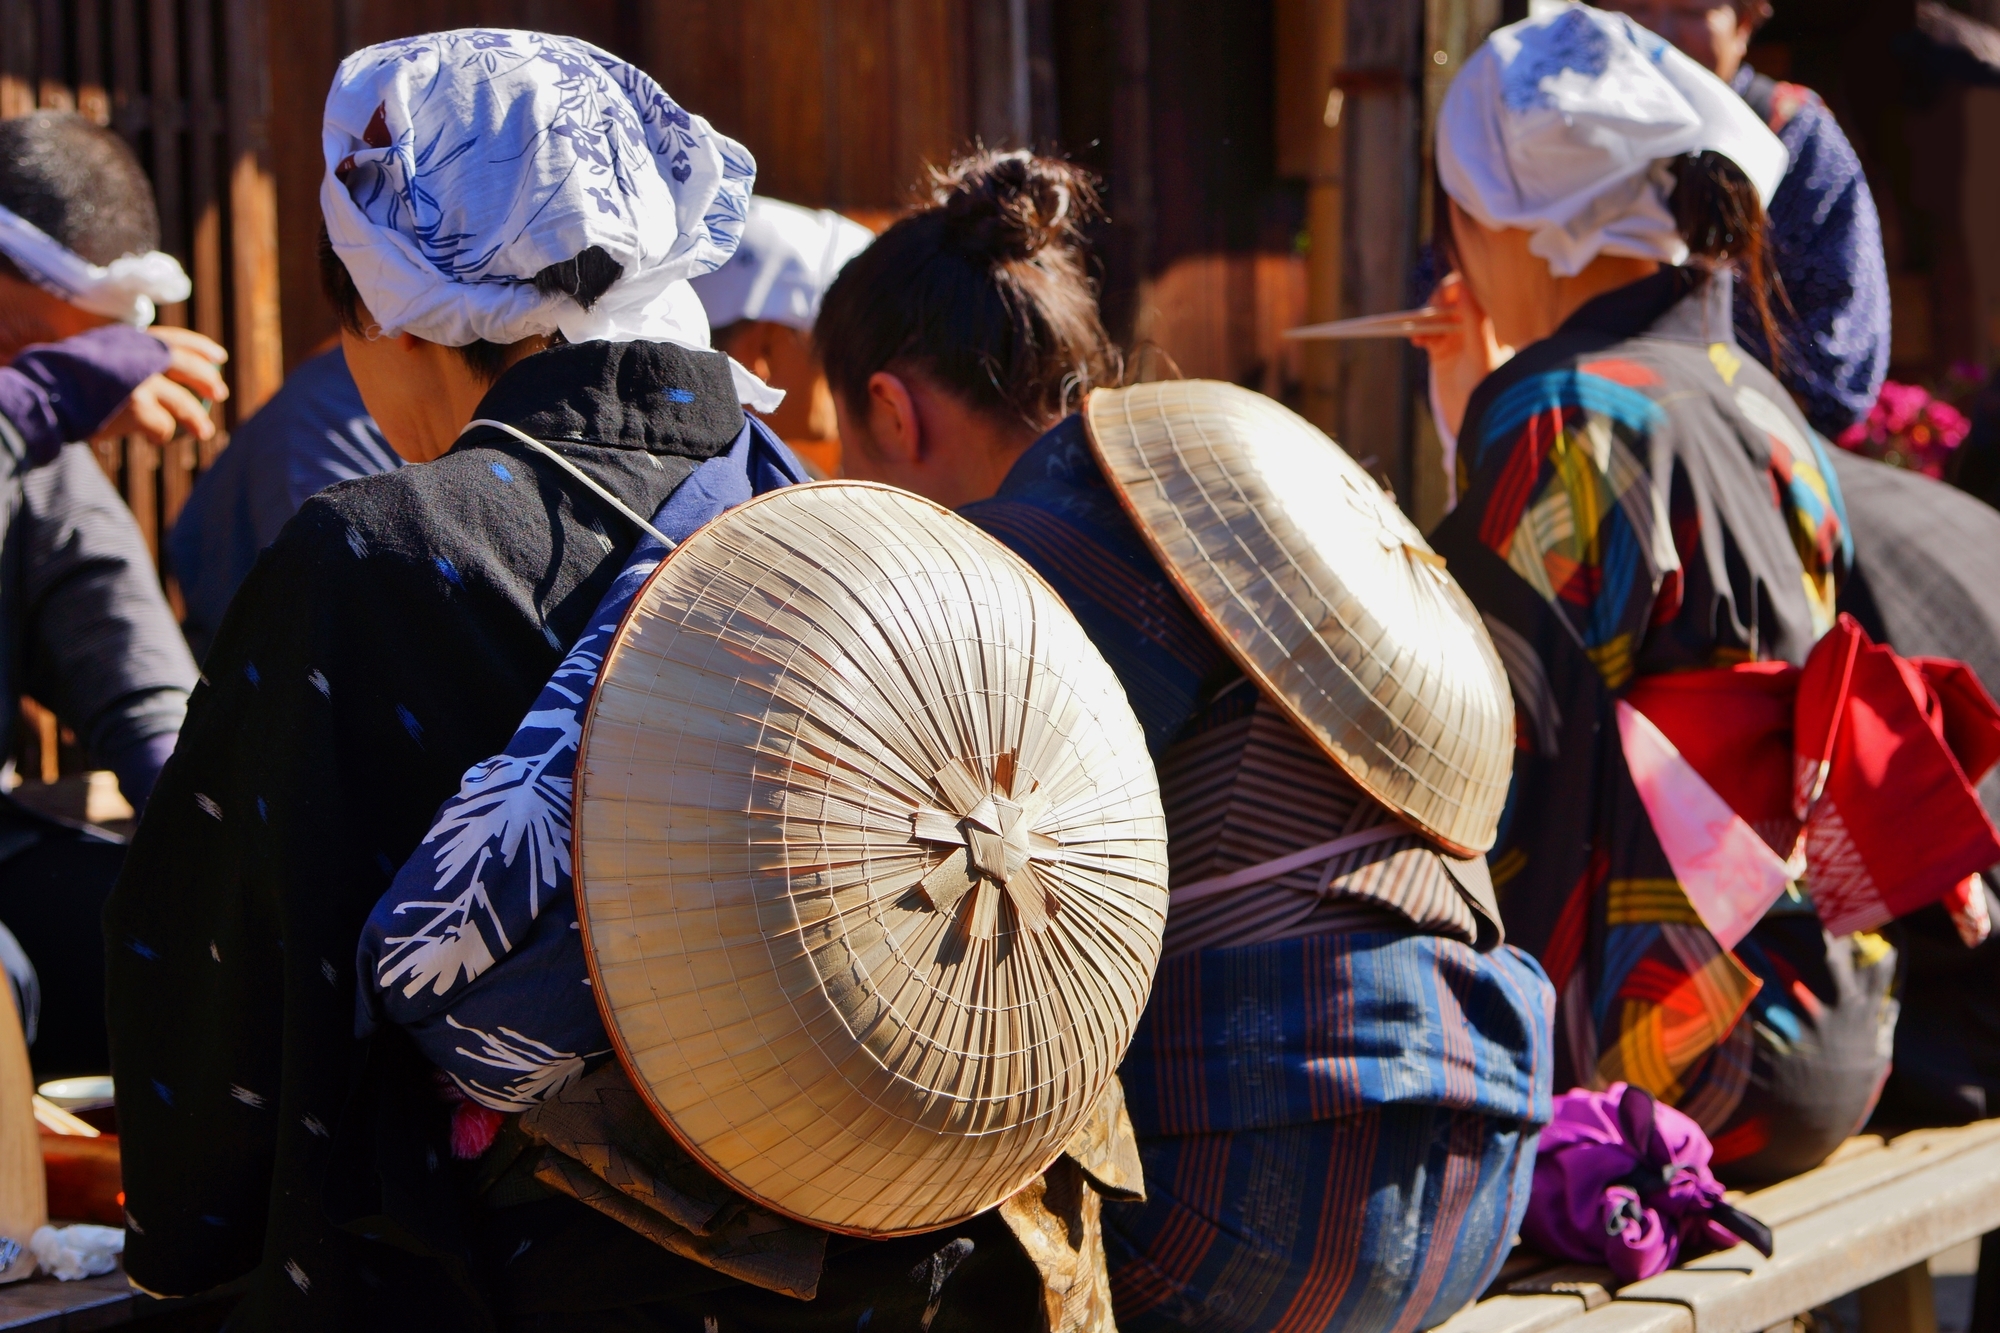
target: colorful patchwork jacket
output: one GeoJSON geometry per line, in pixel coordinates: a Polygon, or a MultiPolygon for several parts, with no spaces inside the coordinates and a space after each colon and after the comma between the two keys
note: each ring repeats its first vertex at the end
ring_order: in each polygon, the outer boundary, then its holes
{"type": "Polygon", "coordinates": [[[1759,659],[1798,663],[1833,623],[1838,586],[1853,557],[1846,516],[1825,446],[1775,379],[1735,342],[1729,277],[1669,269],[1596,299],[1489,377],[1473,395],[1460,436],[1461,503],[1432,537],[1486,620],[1514,686],[1518,710],[1517,758],[1511,798],[1490,861],[1510,940],[1538,955],[1557,991],[1557,1087],[1631,1082],[1690,1113],[1713,1134],[1730,1124],[1752,1082],[1752,1027],[1785,1030],[1798,993],[1784,959],[1768,957],[1752,940],[1726,951],[1701,924],[1670,867],[1627,770],[1613,710],[1637,678],[1759,659]]]}

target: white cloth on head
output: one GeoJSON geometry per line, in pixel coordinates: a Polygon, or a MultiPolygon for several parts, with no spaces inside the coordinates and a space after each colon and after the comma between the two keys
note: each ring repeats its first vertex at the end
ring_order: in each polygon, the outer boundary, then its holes
{"type": "MultiPolygon", "coordinates": [[[[367,47],[342,61],[327,99],[322,137],[326,168],[320,199],[331,242],[374,320],[385,333],[406,332],[451,347],[483,340],[504,344],[559,331],[569,340],[657,340],[708,350],[709,326],[687,279],[716,268],[732,254],[743,226],[756,166],[749,152],[679,106],[647,74],[584,41],[532,32],[465,28],[367,47]],[[536,273],[599,246],[623,271],[588,312],[566,293],[542,294],[531,284],[536,273]]],[[[768,412],[783,396],[737,366],[737,391],[747,404],[768,412]]]]}
{"type": "Polygon", "coordinates": [[[1680,264],[1689,256],[1669,205],[1672,159],[1700,151],[1718,151],[1742,169],[1767,206],[1788,165],[1788,152],[1745,102],[1715,75],[1628,18],[1572,3],[1497,30],[1467,61],[1447,92],[1438,122],[1437,161],[1442,187],[1467,213],[1489,228],[1528,230],[1531,252],[1547,260],[1556,276],[1574,276],[1601,253],[1680,264]]]}
{"type": "Polygon", "coordinates": [[[29,281],[80,309],[141,328],[153,323],[157,305],[185,301],[191,293],[191,282],[176,259],[159,251],[124,256],[103,267],[89,262],[10,209],[0,206],[0,249],[29,281]]]}
{"type": "Polygon", "coordinates": [[[776,200],[755,196],[749,202],[749,217],[734,255],[719,268],[692,281],[713,329],[745,320],[776,322],[806,333],[812,330],[824,295],[843,266],[873,241],[873,232],[831,210],[813,210],[776,200]]]}

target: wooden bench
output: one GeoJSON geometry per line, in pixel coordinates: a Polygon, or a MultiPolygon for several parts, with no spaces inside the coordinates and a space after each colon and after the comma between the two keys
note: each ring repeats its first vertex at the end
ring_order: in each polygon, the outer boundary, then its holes
{"type": "Polygon", "coordinates": [[[0,1333],[83,1333],[87,1330],[116,1328],[134,1333],[206,1333],[219,1328],[234,1302],[234,1297],[202,1297],[179,1301],[160,1301],[132,1290],[121,1269],[101,1276],[66,1283],[44,1275],[0,1287],[0,1333]]]}
{"type": "Polygon", "coordinates": [[[1774,1256],[1767,1260],[1746,1245],[1695,1259],[1656,1277],[1615,1289],[1607,1269],[1556,1265],[1517,1254],[1483,1298],[1446,1322],[1437,1333],[1762,1333],[1853,1291],[1860,1294],[1863,1333],[1936,1333],[1927,1260],[1969,1239],[2000,1229],[2000,1119],[1957,1128],[1911,1132],[1888,1142],[1869,1136],[1851,1140],[1816,1170],[1740,1199],[1740,1206],[1773,1228],[1774,1256]]]}

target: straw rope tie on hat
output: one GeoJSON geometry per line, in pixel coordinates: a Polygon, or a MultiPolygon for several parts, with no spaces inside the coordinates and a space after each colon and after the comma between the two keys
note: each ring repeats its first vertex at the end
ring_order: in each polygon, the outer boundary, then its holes
{"type": "Polygon", "coordinates": [[[961,928],[970,938],[991,938],[998,929],[998,900],[1004,895],[1027,930],[1037,933],[1047,928],[1061,903],[1035,868],[1035,861],[1051,859],[1060,854],[1061,842],[1033,826],[1050,808],[1049,800],[1011,752],[996,761],[994,789],[986,791],[969,766],[958,759],[940,769],[932,780],[962,815],[930,807],[919,808],[913,816],[913,836],[920,841],[957,846],[920,884],[933,911],[950,912],[968,895],[991,883],[995,892],[980,892],[961,920],[961,928]]]}

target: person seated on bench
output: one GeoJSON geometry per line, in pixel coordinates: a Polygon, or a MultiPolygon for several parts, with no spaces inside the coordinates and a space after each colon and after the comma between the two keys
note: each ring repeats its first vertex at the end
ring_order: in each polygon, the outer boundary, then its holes
{"type": "Polygon", "coordinates": [[[1437,298],[1462,312],[1461,332],[1425,339],[1440,428],[1452,442],[1460,502],[1432,539],[1487,620],[1514,682],[1520,716],[1513,798],[1490,863],[1510,936],[1540,957],[1558,991],[1557,1087],[1631,1082],[1694,1117],[1715,1141],[1717,1171],[1733,1183],[1775,1179],[1812,1167],[1863,1123],[1888,1067],[1895,953],[1879,934],[1827,937],[1807,895],[1793,889],[1731,948],[1717,942],[1671,864],[1621,750],[1618,702],[1650,677],[1754,661],[1798,664],[1835,622],[1837,592],[1852,559],[1847,520],[1825,446],[1776,379],[1735,341],[1731,310],[1739,281],[1762,323],[1773,302],[1763,206],[1786,168],[1786,151],[1746,104],[1710,73],[1626,18],[1577,5],[1498,30],[1453,80],[1440,119],[1437,154],[1455,264],[1437,298]]]}
{"type": "Polygon", "coordinates": [[[1065,163],[1020,153],[972,155],[937,175],[932,204],[893,225],[840,274],[815,327],[838,412],[845,474],[904,486],[960,511],[1034,565],[1069,606],[1122,681],[1160,770],[1174,891],[1363,829],[1394,826],[1399,836],[1195,904],[1179,896],[1169,908],[1165,961],[1121,1077],[1139,1139],[1147,1202],[1105,1204],[1104,1233],[1118,1326],[1126,1330],[1435,1326],[1480,1293],[1506,1254],[1526,1202],[1534,1133],[1548,1117],[1549,991],[1539,970],[1472,907],[1485,863],[1448,858],[1344,773],[1240,667],[1149,548],[1096,459],[1078,406],[1118,371],[1085,268],[1081,232],[1096,210],[1091,180],[1065,163]],[[1476,1068],[1451,1053],[1478,1049],[1476,1068]]]}
{"type": "MultiPolygon", "coordinates": [[[[152,327],[156,304],[186,300],[189,282],[174,259],[158,251],[159,224],[151,187],[132,152],[116,134],[75,113],[41,112],[0,121],[0,365],[0,411],[10,427],[0,437],[0,748],[6,748],[25,693],[51,709],[98,765],[114,771],[127,802],[142,809],[173,747],[197,673],[162,590],[158,570],[132,513],[107,477],[88,441],[132,434],[161,445],[182,431],[207,440],[216,430],[203,401],[227,398],[220,346],[192,330],[152,327]]],[[[29,1024],[35,1070],[43,1077],[107,1072],[103,907],[125,856],[117,839],[39,814],[10,798],[0,798],[0,915],[40,974],[40,1027],[29,1024]]]]}

